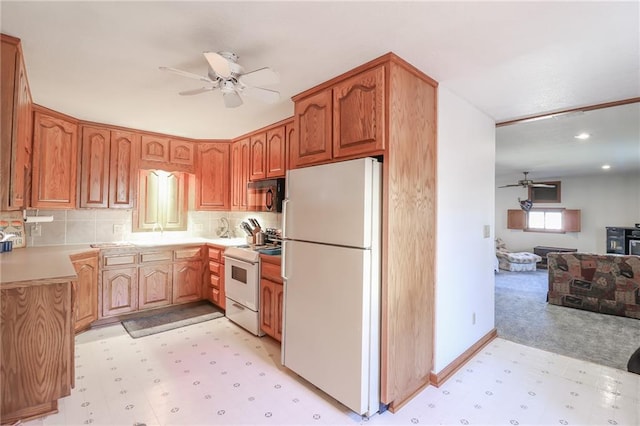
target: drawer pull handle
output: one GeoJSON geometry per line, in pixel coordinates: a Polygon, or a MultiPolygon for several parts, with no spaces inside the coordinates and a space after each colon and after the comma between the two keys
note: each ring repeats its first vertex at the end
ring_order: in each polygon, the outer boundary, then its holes
{"type": "Polygon", "coordinates": [[[245,310],[245,307],[236,303],[232,303],[233,306],[239,309],[244,310],[245,310]]]}

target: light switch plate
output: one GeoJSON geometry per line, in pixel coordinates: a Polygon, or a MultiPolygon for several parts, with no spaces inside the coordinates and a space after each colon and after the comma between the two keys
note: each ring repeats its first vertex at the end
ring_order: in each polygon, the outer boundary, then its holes
{"type": "Polygon", "coordinates": [[[122,234],[124,230],[124,225],[120,224],[114,224],[113,227],[113,234],[118,235],[122,234]]]}
{"type": "Polygon", "coordinates": [[[484,225],[483,230],[483,234],[484,238],[490,238],[491,229],[490,225],[484,225]]]}

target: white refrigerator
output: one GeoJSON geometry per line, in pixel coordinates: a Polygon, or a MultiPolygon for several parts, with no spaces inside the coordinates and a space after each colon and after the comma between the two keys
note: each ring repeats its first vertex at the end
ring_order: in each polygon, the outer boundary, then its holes
{"type": "Polygon", "coordinates": [[[379,411],[380,380],[379,376],[380,304],[381,164],[371,157],[288,171],[283,209],[283,248],[282,271],[284,282],[284,319],[281,363],[358,414],[369,416],[379,411]]]}

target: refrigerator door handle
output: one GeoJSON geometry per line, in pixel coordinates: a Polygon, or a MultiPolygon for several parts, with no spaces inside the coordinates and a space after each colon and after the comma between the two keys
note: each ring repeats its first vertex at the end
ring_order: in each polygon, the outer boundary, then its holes
{"type": "Polygon", "coordinates": [[[287,273],[286,266],[287,248],[288,242],[283,240],[282,245],[281,268],[281,275],[284,281],[287,281],[288,278],[287,273]]]}
{"type": "Polygon", "coordinates": [[[289,200],[288,199],[284,199],[282,203],[282,211],[283,215],[282,220],[282,238],[288,238],[288,235],[286,230],[287,216],[287,212],[289,200]]]}

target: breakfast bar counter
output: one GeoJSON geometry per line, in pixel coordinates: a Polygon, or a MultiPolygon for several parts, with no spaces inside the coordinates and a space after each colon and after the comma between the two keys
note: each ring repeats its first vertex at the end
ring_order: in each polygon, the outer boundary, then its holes
{"type": "Polygon", "coordinates": [[[15,286],[21,286],[70,281],[76,279],[76,273],[69,256],[76,254],[90,252],[97,252],[98,248],[92,248],[88,244],[82,245],[65,245],[21,248],[0,254],[0,286],[4,289],[15,286]]]}

